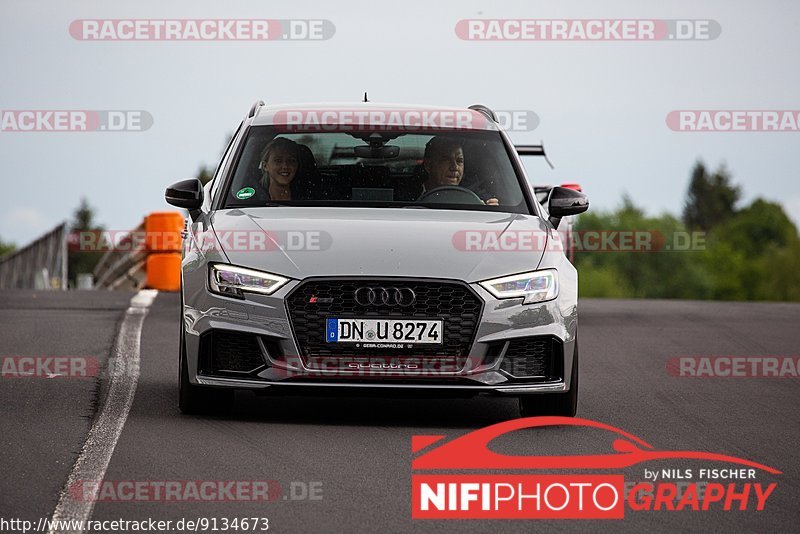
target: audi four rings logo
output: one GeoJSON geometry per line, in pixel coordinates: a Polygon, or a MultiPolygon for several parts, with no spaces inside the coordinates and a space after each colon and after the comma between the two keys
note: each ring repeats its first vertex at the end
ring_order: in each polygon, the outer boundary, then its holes
{"type": "Polygon", "coordinates": [[[354,299],[357,304],[363,306],[375,305],[402,306],[404,307],[413,305],[416,301],[416,294],[411,288],[387,287],[359,287],[354,293],[354,299]]]}

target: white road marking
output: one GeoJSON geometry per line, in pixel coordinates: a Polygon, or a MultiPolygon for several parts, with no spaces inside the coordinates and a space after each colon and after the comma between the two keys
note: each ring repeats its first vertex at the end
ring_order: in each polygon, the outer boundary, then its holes
{"type": "MultiPolygon", "coordinates": [[[[94,506],[94,498],[86,498],[83,490],[76,496],[76,489],[81,488],[83,482],[91,483],[93,487],[99,488],[101,484],[133,401],[139,375],[141,331],[145,317],[158,292],[154,290],[141,290],[132,298],[119,331],[108,367],[110,384],[99,415],[90,430],[85,443],[63,489],[51,521],[86,521],[90,519],[94,506]]],[[[56,529],[54,525],[49,534],[82,532],[77,530],[56,529]]]]}

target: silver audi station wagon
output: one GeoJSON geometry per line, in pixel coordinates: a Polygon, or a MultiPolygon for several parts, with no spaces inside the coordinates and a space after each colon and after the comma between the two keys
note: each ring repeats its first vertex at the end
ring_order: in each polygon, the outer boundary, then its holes
{"type": "Polygon", "coordinates": [[[490,109],[479,105],[464,109],[368,103],[269,106],[257,101],[237,129],[211,181],[204,185],[196,178],[175,183],[166,190],[166,201],[189,212],[183,247],[181,303],[179,405],[185,413],[207,413],[231,408],[235,389],[252,389],[263,393],[313,395],[347,392],[357,395],[403,393],[462,396],[484,394],[518,397],[522,415],[575,415],[577,404],[578,378],[577,272],[566,256],[557,230],[562,218],[586,211],[589,202],[582,192],[554,186],[545,203],[538,202],[513,145],[490,109]]]}

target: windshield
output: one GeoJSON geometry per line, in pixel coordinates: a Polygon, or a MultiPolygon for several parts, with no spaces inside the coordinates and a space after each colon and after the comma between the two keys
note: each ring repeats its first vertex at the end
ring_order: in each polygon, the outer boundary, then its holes
{"type": "Polygon", "coordinates": [[[445,132],[386,131],[286,133],[269,126],[257,126],[250,129],[225,196],[223,207],[228,208],[280,205],[293,206],[408,207],[497,211],[530,214],[518,177],[499,132],[478,130],[445,132]]]}

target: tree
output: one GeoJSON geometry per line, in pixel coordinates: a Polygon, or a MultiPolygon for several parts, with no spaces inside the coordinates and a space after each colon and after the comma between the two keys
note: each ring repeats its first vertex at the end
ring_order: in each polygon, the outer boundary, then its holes
{"type": "MultiPolygon", "coordinates": [[[[195,177],[204,185],[206,184],[214,177],[215,167],[210,166],[203,164],[199,168],[195,177]]],[[[222,157],[226,148],[227,148],[234,134],[230,133],[227,137],[223,147],[222,153],[219,155],[222,157]]]]}
{"type": "Polygon", "coordinates": [[[577,237],[588,246],[590,237],[596,240],[604,235],[621,245],[624,236],[644,239],[650,245],[638,250],[622,247],[615,249],[613,245],[598,250],[578,248],[575,255],[575,263],[580,279],[579,291],[581,297],[693,298],[706,298],[710,290],[708,277],[700,271],[699,252],[675,246],[687,232],[680,220],[668,213],[651,218],[626,195],[618,208],[613,211],[591,211],[580,216],[576,224],[577,237]]]}
{"type": "Polygon", "coordinates": [[[784,211],[781,205],[758,198],[748,206],[742,209],[733,217],[719,228],[715,233],[722,234],[721,237],[739,249],[751,255],[760,255],[768,246],[773,245],[779,248],[787,247],[798,239],[798,230],[784,211]]]}
{"type": "Polygon", "coordinates": [[[213,177],[214,170],[212,167],[201,165],[198,170],[195,177],[200,180],[203,185],[207,184],[213,177]]]}
{"type": "Polygon", "coordinates": [[[13,252],[16,248],[16,246],[12,243],[5,242],[1,240],[0,241],[0,258],[11,252],[13,252]]]}
{"type": "Polygon", "coordinates": [[[766,201],[759,198],[735,214],[731,219],[715,228],[708,236],[707,270],[714,275],[713,298],[731,300],[796,300],[800,294],[800,239],[797,229],[779,204],[766,201]]]}
{"type": "Polygon", "coordinates": [[[94,229],[94,210],[88,203],[86,198],[82,197],[79,205],[73,213],[73,220],[70,225],[70,230],[77,231],[94,229]]]}
{"type": "Polygon", "coordinates": [[[692,172],[683,214],[683,222],[688,228],[707,232],[719,224],[731,218],[736,211],[735,206],[741,195],[740,188],[732,184],[730,174],[723,164],[711,176],[702,162],[698,161],[692,172]]]}
{"type": "MultiPolygon", "coordinates": [[[[104,253],[100,251],[92,251],[70,250],[68,253],[68,278],[71,285],[75,286],[77,274],[91,273],[104,253]]],[[[79,205],[73,213],[73,218],[69,225],[70,232],[76,235],[80,232],[91,231],[102,231],[103,227],[94,223],[95,215],[94,210],[89,204],[85,197],[81,199],[79,205]]]]}
{"type": "Polygon", "coordinates": [[[576,250],[575,263],[579,273],[581,297],[691,298],[695,299],[800,301],[800,235],[781,205],[758,198],[738,211],[735,206],[740,194],[724,167],[710,177],[702,164],[698,163],[693,170],[687,209],[684,213],[684,222],[669,214],[653,217],[648,216],[626,196],[615,211],[594,210],[580,216],[576,224],[576,235],[595,235],[629,232],[652,232],[654,244],[658,235],[663,236],[663,241],[649,252],[599,251],[588,248],[576,250]],[[687,241],[689,223],[703,239],[687,241]],[[705,233],[696,230],[711,229],[705,233]]]}

